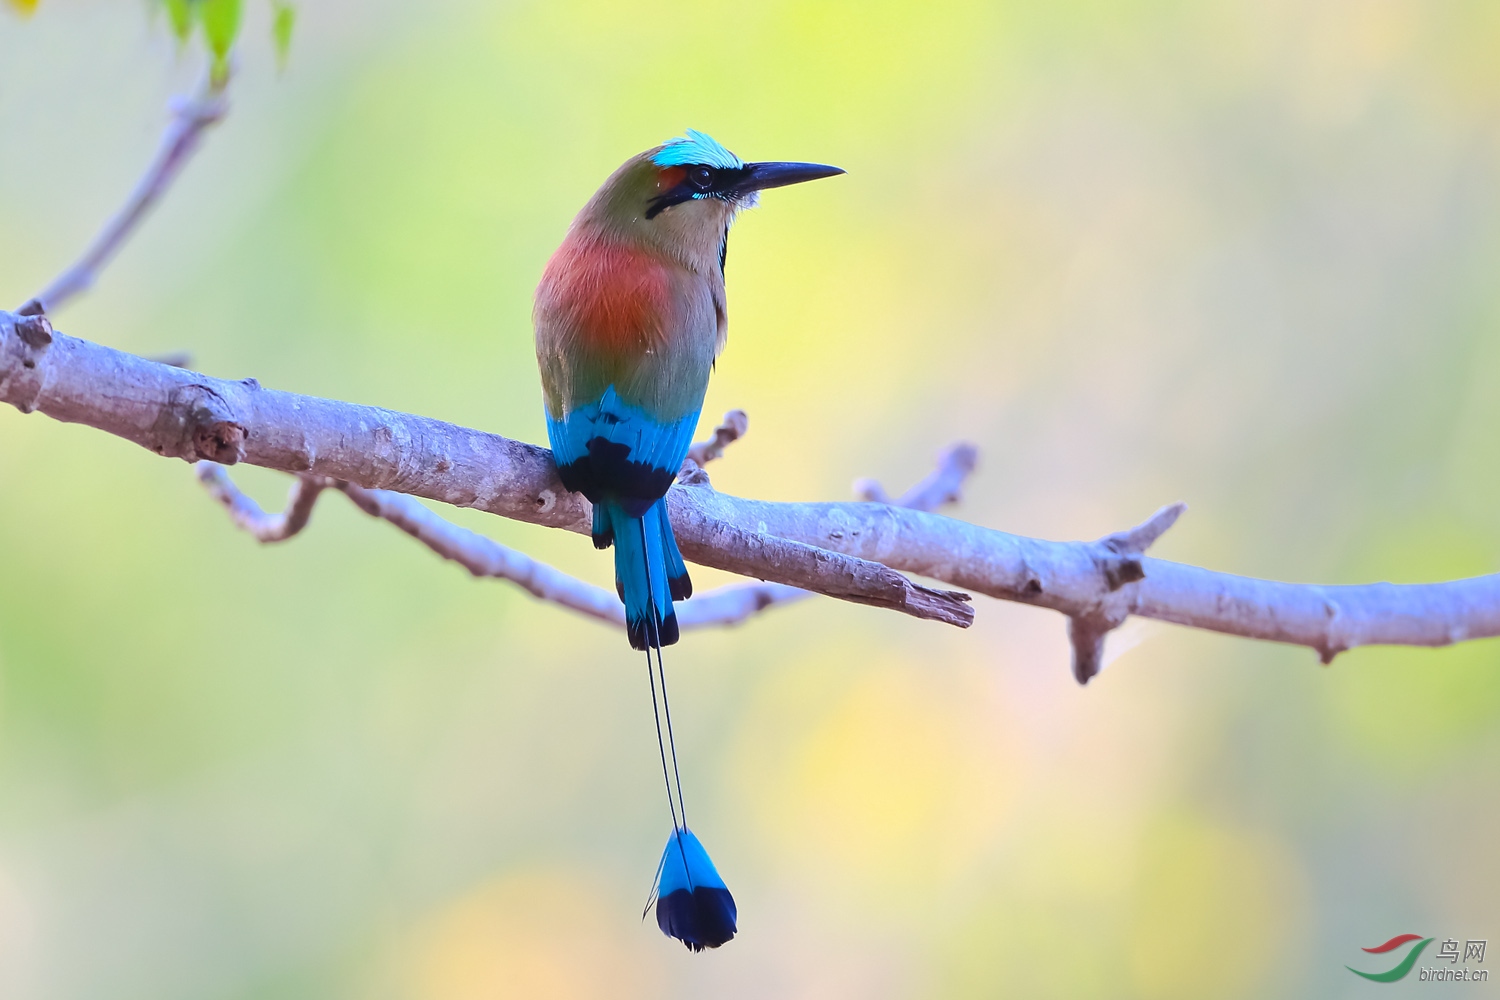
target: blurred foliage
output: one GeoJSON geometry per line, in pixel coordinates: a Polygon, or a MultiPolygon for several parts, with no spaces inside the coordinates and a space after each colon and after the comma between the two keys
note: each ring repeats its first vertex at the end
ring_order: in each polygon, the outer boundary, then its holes
{"type": "Polygon", "coordinates": [[[283,0],[273,0],[273,16],[272,33],[279,67],[284,68],[289,52],[296,19],[296,11],[293,5],[283,0]]]}
{"type": "MultiPolygon", "coordinates": [[[[211,60],[211,80],[221,87],[228,77],[231,53],[239,34],[243,11],[243,0],[155,0],[165,9],[169,25],[178,42],[186,45],[193,36],[195,28],[199,28],[211,60]]],[[[271,0],[273,14],[271,31],[279,62],[284,62],[290,46],[295,19],[295,8],[285,0],[271,0]]]]}
{"type": "MultiPolygon", "coordinates": [[[[1359,649],[1323,669],[1309,653],[1134,621],[1111,640],[1109,669],[1085,690],[1073,685],[1057,616],[983,600],[968,633],[822,600],[785,608],[736,630],[690,634],[667,654],[689,811],[740,902],[743,935],[714,955],[690,956],[637,919],[666,827],[642,666],[614,633],[457,570],[332,496],[292,544],[261,549],[233,530],[185,469],[103,435],[3,409],[0,431],[0,996],[42,998],[619,996],[1134,997],[1354,996],[1359,948],[1411,929],[1464,939],[1500,922],[1500,650],[1490,641],[1441,650],[1359,649]]],[[[1500,423],[1500,7],[1487,0],[888,2],[773,0],[764,4],[330,0],[297,8],[297,53],[278,76],[282,7],[246,2],[234,37],[235,109],[96,288],[56,320],[64,331],[144,354],[187,349],[206,372],[419,412],[543,441],[529,320],[531,288],[575,211],[624,157],[693,125],[745,156],[832,161],[849,176],[777,192],[736,225],[729,261],[730,342],[710,389],[706,426],[731,405],[749,411],[752,431],[712,471],[716,488],[774,499],[843,497],[857,475],[903,489],[951,439],[977,440],[983,460],[960,516],[1041,537],[1099,537],[1179,497],[1193,506],[1155,554],[1233,572],[1330,583],[1453,578],[1500,565],[1493,436],[1500,423]]],[[[131,3],[74,0],[0,23],[0,130],[47,154],[7,157],[0,187],[0,268],[9,302],[22,302],[79,251],[154,151],[167,99],[192,85],[197,62],[131,3]]],[[[610,564],[577,536],[449,510],[444,513],[604,585],[610,564]]],[[[284,496],[284,477],[236,471],[267,505],[284,496]]]]}

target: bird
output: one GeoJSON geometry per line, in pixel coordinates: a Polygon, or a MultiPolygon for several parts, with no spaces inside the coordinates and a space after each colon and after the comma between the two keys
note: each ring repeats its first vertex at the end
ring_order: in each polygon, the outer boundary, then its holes
{"type": "Polygon", "coordinates": [[[660,650],[680,638],[674,602],[687,599],[693,590],[663,499],[689,451],[715,363],[727,340],[725,276],[729,228],[739,212],[757,204],[760,191],[845,173],[838,167],[806,162],[745,162],[702,131],[690,129],[625,161],[583,206],[545,267],[535,297],[533,320],[548,437],[562,484],[592,502],[592,540],[598,550],[613,546],[616,588],[624,604],[629,645],[646,653],[657,744],[673,824],[652,889],[658,927],[694,952],[721,946],[737,933],[737,909],[731,894],[698,837],[687,824],[660,650]]]}

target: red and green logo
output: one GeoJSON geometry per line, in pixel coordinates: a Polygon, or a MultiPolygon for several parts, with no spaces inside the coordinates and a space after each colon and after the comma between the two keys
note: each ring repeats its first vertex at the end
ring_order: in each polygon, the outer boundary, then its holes
{"type": "Polygon", "coordinates": [[[1400,962],[1388,971],[1377,973],[1366,972],[1346,966],[1352,972],[1362,977],[1375,982],[1387,983],[1399,981],[1409,974],[1423,951],[1435,939],[1409,933],[1395,936],[1381,945],[1361,949],[1370,954],[1389,954],[1413,942],[1418,942],[1409,949],[1400,962]]]}

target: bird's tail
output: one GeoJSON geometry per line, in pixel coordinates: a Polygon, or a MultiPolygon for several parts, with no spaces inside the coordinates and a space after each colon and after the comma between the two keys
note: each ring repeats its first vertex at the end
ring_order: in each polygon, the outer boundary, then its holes
{"type": "Polygon", "coordinates": [[[735,902],[698,838],[684,826],[674,830],[667,843],[660,863],[656,891],[656,914],[658,926],[664,934],[682,941],[692,951],[718,947],[734,937],[737,929],[737,910],[735,902]]]}
{"type": "Polygon", "coordinates": [[[654,893],[658,927],[667,935],[682,941],[692,951],[715,948],[735,937],[737,914],[735,902],[700,841],[687,827],[664,672],[661,661],[661,647],[675,643],[680,635],[672,602],[691,596],[691,582],[671,528],[664,500],[658,500],[639,513],[618,502],[604,501],[594,507],[593,537],[597,547],[615,546],[616,584],[625,607],[629,641],[634,648],[646,651],[661,763],[674,827],[660,862],[654,893]]]}
{"type": "Polygon", "coordinates": [[[617,587],[626,608],[627,629],[631,647],[642,650],[670,645],[678,641],[679,633],[673,602],[691,596],[691,582],[668,520],[665,501],[659,499],[638,515],[619,502],[605,501],[595,507],[593,535],[597,546],[603,547],[614,542],[617,587]]]}

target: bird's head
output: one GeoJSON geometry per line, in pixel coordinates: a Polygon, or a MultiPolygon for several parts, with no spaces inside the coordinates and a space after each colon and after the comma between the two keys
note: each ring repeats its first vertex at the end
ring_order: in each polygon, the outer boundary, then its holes
{"type": "Polygon", "coordinates": [[[672,139],[644,155],[656,172],[655,194],[649,198],[644,216],[648,221],[679,206],[686,206],[680,214],[691,214],[694,205],[712,210],[715,202],[732,210],[754,206],[761,190],[842,174],[842,168],[819,164],[796,162],[745,162],[706,134],[690,129],[685,136],[672,139]]]}
{"type": "Polygon", "coordinates": [[[813,163],[793,162],[745,162],[705,133],[690,129],[685,134],[627,160],[606,182],[581,216],[605,223],[611,229],[688,256],[721,253],[727,228],[737,211],[754,206],[761,190],[842,174],[842,168],[813,163]]]}

